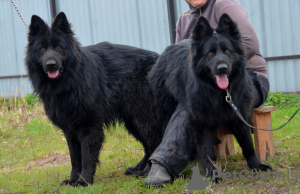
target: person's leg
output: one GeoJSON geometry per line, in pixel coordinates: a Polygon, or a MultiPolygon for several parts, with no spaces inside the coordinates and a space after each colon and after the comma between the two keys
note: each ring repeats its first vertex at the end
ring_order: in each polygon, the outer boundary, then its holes
{"type": "Polygon", "coordinates": [[[184,170],[190,159],[195,143],[193,136],[193,132],[189,124],[187,117],[187,113],[181,105],[179,104],[176,109],[171,118],[166,128],[163,139],[161,143],[150,157],[151,169],[145,181],[145,186],[153,185],[155,186],[159,186],[163,183],[167,183],[172,182],[174,177],[178,177],[180,173],[184,170]]]}
{"type": "Polygon", "coordinates": [[[269,90],[269,83],[268,78],[265,77],[261,75],[257,75],[256,73],[251,70],[247,70],[248,74],[249,75],[251,79],[253,84],[252,95],[252,109],[255,108],[256,108],[263,104],[267,98],[269,90]]]}

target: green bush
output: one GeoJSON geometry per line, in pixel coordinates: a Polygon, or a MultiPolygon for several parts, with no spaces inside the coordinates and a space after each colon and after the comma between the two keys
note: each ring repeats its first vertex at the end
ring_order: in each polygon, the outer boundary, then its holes
{"type": "Polygon", "coordinates": [[[24,97],[9,97],[11,98],[0,97],[0,106],[6,106],[8,110],[13,110],[11,109],[18,108],[28,106],[33,107],[39,100],[37,96],[33,94],[28,94],[24,97]]]}
{"type": "Polygon", "coordinates": [[[28,105],[30,106],[34,106],[39,100],[39,99],[36,95],[32,94],[27,94],[25,97],[25,99],[28,105]]]}
{"type": "Polygon", "coordinates": [[[286,94],[283,92],[273,93],[275,92],[270,92],[267,99],[263,105],[264,106],[275,106],[278,108],[287,108],[296,107],[300,107],[300,95],[294,94],[295,93],[286,94]]]}

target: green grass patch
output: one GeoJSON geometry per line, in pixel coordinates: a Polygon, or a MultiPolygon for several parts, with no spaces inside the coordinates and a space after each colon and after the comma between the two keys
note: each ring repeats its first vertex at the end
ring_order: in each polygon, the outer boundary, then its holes
{"type": "Polygon", "coordinates": [[[263,105],[266,106],[275,106],[278,108],[285,108],[300,107],[300,95],[298,95],[294,93],[286,94],[283,92],[273,93],[275,92],[270,92],[266,101],[263,105]]]}
{"type": "MultiPolygon", "coordinates": [[[[106,139],[101,153],[100,160],[101,164],[97,168],[94,185],[84,188],[75,188],[68,186],[60,186],[61,181],[68,178],[71,168],[67,145],[62,132],[49,121],[45,115],[42,105],[38,100],[30,105],[27,101],[20,104],[11,104],[9,109],[5,101],[0,104],[0,193],[127,193],[183,193],[188,186],[192,174],[190,169],[196,162],[191,162],[186,169],[183,176],[175,180],[173,184],[167,184],[165,188],[161,189],[146,189],[143,185],[145,178],[137,178],[123,175],[126,168],[133,166],[143,157],[143,146],[130,135],[129,135],[122,124],[118,124],[105,131],[106,139]]],[[[281,130],[274,132],[275,156],[267,159],[264,163],[271,165],[276,173],[295,172],[299,176],[298,180],[252,180],[248,181],[238,180],[225,181],[218,184],[210,184],[204,191],[190,192],[191,193],[291,193],[300,193],[300,116],[298,113],[292,121],[281,130]]],[[[236,155],[225,158],[218,159],[217,162],[223,172],[227,172],[240,171],[248,168],[246,163],[243,157],[239,146],[235,143],[236,155]]],[[[272,113],[273,129],[286,122],[297,109],[297,107],[288,105],[290,101],[286,100],[285,103],[277,103],[278,109],[272,113]]]]}
{"type": "Polygon", "coordinates": [[[32,94],[27,94],[26,96],[22,97],[14,97],[8,98],[4,97],[0,97],[0,108],[3,110],[7,109],[8,110],[14,110],[26,107],[32,107],[38,103],[39,101],[38,97],[36,95],[32,94]]]}

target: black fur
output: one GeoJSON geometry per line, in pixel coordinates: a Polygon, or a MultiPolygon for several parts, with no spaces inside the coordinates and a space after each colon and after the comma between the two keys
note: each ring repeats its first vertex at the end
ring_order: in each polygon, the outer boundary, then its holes
{"type": "Polygon", "coordinates": [[[62,129],[67,140],[71,158],[72,168],[70,179],[62,182],[62,184],[81,185],[85,186],[89,183],[93,183],[93,179],[98,161],[99,153],[104,140],[103,126],[123,121],[128,131],[144,145],[145,156],[135,167],[127,169],[125,174],[131,174],[144,169],[151,154],[160,142],[162,137],[161,130],[157,126],[151,111],[153,104],[150,100],[150,88],[146,76],[158,57],[156,53],[133,47],[113,44],[105,42],[85,47],[81,47],[75,38],[70,25],[64,13],[59,13],[50,28],[39,16],[32,16],[29,33],[26,57],[26,64],[35,93],[38,94],[43,103],[47,115],[53,123],[62,129]]]}
{"type": "Polygon", "coordinates": [[[246,120],[251,123],[252,91],[252,82],[245,69],[246,60],[242,46],[238,29],[235,23],[230,19],[228,15],[224,14],[220,19],[219,24],[215,32],[204,17],[200,17],[194,28],[190,39],[174,45],[169,46],[159,58],[157,62],[150,72],[148,78],[154,94],[155,102],[160,108],[157,113],[160,120],[165,126],[178,104],[182,104],[186,109],[189,115],[188,120],[183,122],[190,122],[193,128],[197,144],[198,156],[203,169],[211,176],[212,169],[216,169],[211,162],[216,160],[214,148],[217,130],[224,126],[228,128],[234,135],[242,148],[244,157],[246,158],[248,166],[252,169],[265,171],[272,168],[261,163],[255,153],[252,137],[249,128],[240,120],[227,102],[225,101],[226,91],[217,84],[216,76],[222,75],[228,78],[229,82],[228,89],[231,93],[232,99],[246,120]]]}

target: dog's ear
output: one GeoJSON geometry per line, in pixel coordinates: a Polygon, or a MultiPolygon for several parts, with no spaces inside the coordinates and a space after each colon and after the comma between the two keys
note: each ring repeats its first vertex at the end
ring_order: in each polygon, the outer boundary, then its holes
{"type": "Polygon", "coordinates": [[[47,25],[39,16],[35,15],[34,14],[31,18],[31,23],[29,27],[29,31],[28,36],[29,40],[34,36],[41,32],[43,32],[47,29],[47,25]]]}
{"type": "Polygon", "coordinates": [[[58,30],[64,33],[72,33],[71,26],[67,19],[67,18],[64,12],[60,12],[55,18],[55,19],[52,25],[52,30],[58,30]]]}
{"type": "Polygon", "coordinates": [[[213,32],[213,30],[210,25],[208,21],[203,17],[201,16],[197,21],[192,31],[190,38],[192,41],[191,40],[190,50],[191,64],[189,65],[193,66],[194,63],[200,59],[201,55],[198,48],[200,42],[203,41],[204,38],[208,36],[212,36],[213,32]]]}
{"type": "Polygon", "coordinates": [[[224,33],[229,35],[235,39],[238,40],[240,39],[240,34],[236,23],[232,21],[232,20],[227,14],[223,14],[220,19],[219,22],[218,26],[216,30],[217,33],[224,33]]]}
{"type": "Polygon", "coordinates": [[[194,41],[199,42],[203,40],[206,36],[213,34],[213,30],[208,22],[204,17],[200,17],[197,21],[192,31],[191,36],[190,38],[194,41]]]}

